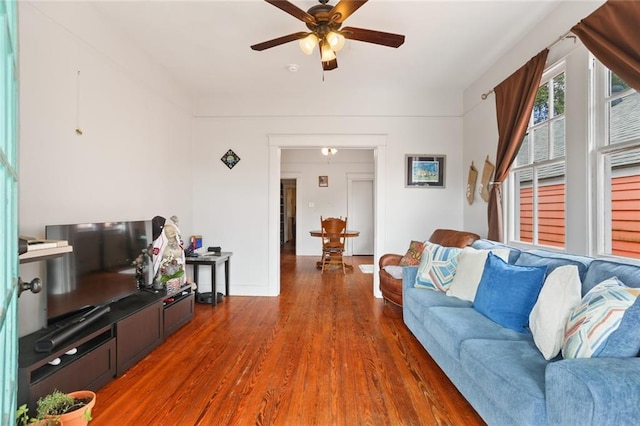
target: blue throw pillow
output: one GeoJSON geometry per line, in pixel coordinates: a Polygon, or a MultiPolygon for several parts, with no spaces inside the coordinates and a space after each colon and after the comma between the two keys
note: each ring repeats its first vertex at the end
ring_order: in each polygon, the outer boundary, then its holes
{"type": "Polygon", "coordinates": [[[544,282],[547,267],[541,266],[520,266],[508,264],[492,253],[488,254],[482,277],[478,287],[473,308],[495,322],[505,327],[521,333],[527,332],[529,317],[544,282]]]}
{"type": "Polygon", "coordinates": [[[640,296],[625,312],[619,326],[608,338],[597,355],[599,357],[635,357],[639,355],[640,349],[640,333],[638,332],[640,324],[640,296]]]}

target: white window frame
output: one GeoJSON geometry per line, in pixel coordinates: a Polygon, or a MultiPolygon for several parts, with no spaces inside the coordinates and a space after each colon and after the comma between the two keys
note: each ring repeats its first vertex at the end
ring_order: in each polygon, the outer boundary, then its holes
{"type": "Polygon", "coordinates": [[[591,96],[590,120],[593,131],[592,145],[595,155],[595,186],[596,190],[595,205],[596,228],[595,251],[597,256],[628,258],[612,254],[612,230],[610,225],[612,220],[611,209],[611,192],[608,184],[611,180],[610,170],[607,166],[607,157],[616,154],[631,151],[640,151],[640,138],[625,142],[610,145],[608,105],[610,101],[623,97],[635,92],[633,88],[612,95],[608,94],[609,85],[608,76],[609,70],[599,61],[591,55],[590,63],[592,71],[590,88],[591,96]]]}
{"type": "MultiPolygon", "coordinates": [[[[543,72],[539,87],[547,84],[557,76],[564,73],[565,77],[565,111],[562,115],[554,116],[543,122],[533,125],[533,113],[526,131],[531,133],[538,127],[548,124],[550,134],[554,122],[558,121],[559,117],[563,117],[565,121],[565,155],[538,162],[534,162],[534,143],[529,143],[529,153],[530,163],[522,166],[512,166],[507,181],[508,196],[506,205],[507,219],[507,233],[509,244],[520,245],[527,248],[538,247],[555,250],[565,250],[568,236],[565,228],[565,243],[563,247],[540,245],[538,241],[538,169],[562,163],[565,169],[565,216],[566,214],[567,173],[566,166],[566,131],[567,127],[566,110],[568,104],[566,96],[567,78],[566,60],[563,58],[543,72]],[[519,231],[520,227],[519,212],[520,195],[517,189],[515,173],[525,170],[531,170],[532,174],[533,196],[533,226],[532,235],[533,242],[524,242],[519,239],[519,231]]],[[[553,109],[553,90],[549,90],[549,104],[553,109]]],[[[553,139],[549,137],[549,154],[553,153],[553,139]]]]}

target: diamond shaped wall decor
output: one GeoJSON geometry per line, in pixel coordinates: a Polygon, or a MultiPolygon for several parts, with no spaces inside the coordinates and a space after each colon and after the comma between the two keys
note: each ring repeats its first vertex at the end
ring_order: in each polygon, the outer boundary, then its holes
{"type": "Polygon", "coordinates": [[[232,150],[230,149],[221,157],[221,161],[230,169],[231,169],[240,161],[240,157],[238,157],[236,153],[232,150]]]}

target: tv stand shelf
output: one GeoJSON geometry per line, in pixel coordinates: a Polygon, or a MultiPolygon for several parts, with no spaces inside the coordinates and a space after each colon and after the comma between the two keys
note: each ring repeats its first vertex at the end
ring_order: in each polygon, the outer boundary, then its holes
{"type": "Polygon", "coordinates": [[[27,403],[30,409],[34,410],[37,399],[56,389],[66,392],[86,389],[95,391],[126,371],[164,341],[168,336],[193,318],[194,295],[189,284],[169,296],[164,290],[156,293],[141,291],[111,304],[110,311],[82,329],[48,353],[40,353],[33,350],[36,341],[56,330],[57,326],[50,326],[19,339],[19,367],[18,405],[27,403]],[[61,360],[57,366],[48,364],[57,358],[61,360]],[[74,348],[78,351],[71,356],[65,353],[74,348]]]}
{"type": "Polygon", "coordinates": [[[62,255],[73,251],[73,247],[67,245],[65,246],[55,247],[31,251],[24,253],[19,256],[19,261],[21,264],[26,263],[45,260],[57,257],[62,255]]]}

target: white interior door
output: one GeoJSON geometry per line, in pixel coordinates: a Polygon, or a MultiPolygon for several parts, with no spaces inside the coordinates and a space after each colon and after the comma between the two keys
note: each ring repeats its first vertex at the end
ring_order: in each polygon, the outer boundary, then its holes
{"type": "Polygon", "coordinates": [[[349,182],[351,187],[349,205],[348,228],[360,232],[360,236],[351,239],[352,251],[352,255],[373,255],[374,251],[374,191],[372,178],[354,179],[349,182]]]}

